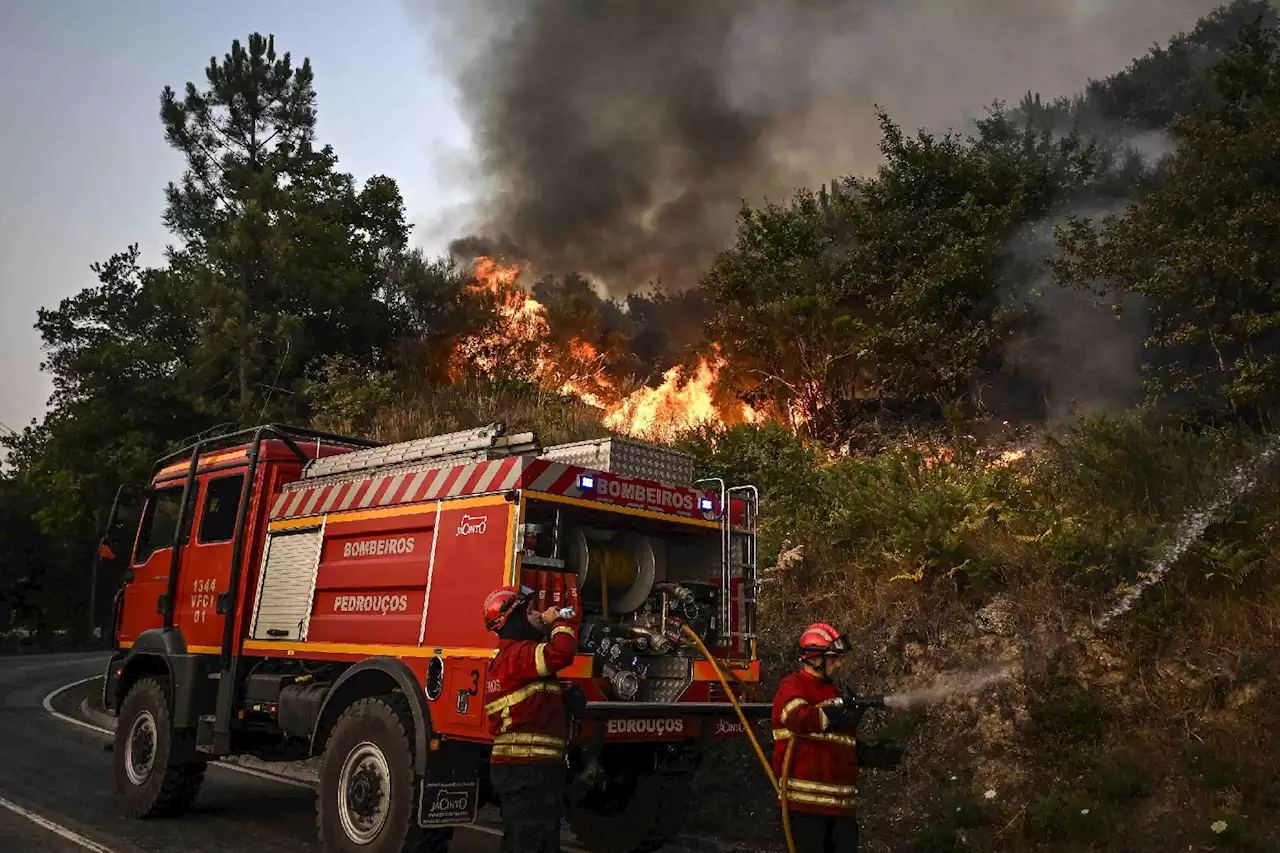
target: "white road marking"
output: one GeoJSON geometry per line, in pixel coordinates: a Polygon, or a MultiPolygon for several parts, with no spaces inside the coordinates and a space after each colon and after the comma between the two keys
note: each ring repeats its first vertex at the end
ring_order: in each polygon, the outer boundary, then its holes
{"type": "MultiPolygon", "coordinates": [[[[44,697],[42,704],[46,712],[57,719],[114,739],[113,731],[59,712],[52,707],[52,702],[55,697],[64,692],[81,685],[98,679],[103,676],[92,676],[60,687],[44,697]]],[[[314,790],[314,785],[279,775],[220,761],[212,762],[216,767],[307,790],[314,790]]]]}
{"type": "Polygon", "coordinates": [[[94,853],[115,853],[111,849],[38,814],[22,807],[0,796],[0,806],[40,826],[45,829],[94,853]]]}
{"type": "MultiPolygon", "coordinates": [[[[97,680],[103,676],[92,676],[60,687],[45,696],[42,703],[45,711],[55,718],[114,739],[114,731],[75,718],[57,711],[52,706],[52,702],[55,697],[64,692],[91,681],[97,680]]],[[[214,766],[224,769],[295,787],[315,791],[313,785],[275,774],[220,761],[215,761],[214,766]]],[[[502,829],[476,824],[455,827],[500,837],[502,837],[502,829]]],[[[589,853],[589,851],[562,843],[562,850],[566,853],[589,853]]],[[[113,853],[106,848],[97,846],[89,849],[113,853]]],[[[0,805],[7,802],[0,800],[0,805]]]]}
{"type": "Polygon", "coordinates": [[[65,685],[47,694],[42,701],[43,707],[47,713],[60,720],[89,730],[113,737],[114,733],[109,730],[72,717],[61,713],[55,710],[52,705],[52,700],[61,693],[91,681],[96,680],[102,676],[92,676],[65,685]]]}

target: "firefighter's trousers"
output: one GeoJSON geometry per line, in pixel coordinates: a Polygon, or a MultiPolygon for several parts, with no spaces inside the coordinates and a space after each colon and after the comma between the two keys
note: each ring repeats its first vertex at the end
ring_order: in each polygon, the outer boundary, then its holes
{"type": "Polygon", "coordinates": [[[547,760],[524,764],[490,764],[490,780],[500,800],[503,830],[501,853],[560,853],[561,818],[564,810],[565,772],[563,762],[547,760]]]}
{"type": "Polygon", "coordinates": [[[796,853],[856,853],[858,846],[858,824],[855,816],[833,816],[792,810],[790,814],[791,831],[795,843],[796,853]]]}

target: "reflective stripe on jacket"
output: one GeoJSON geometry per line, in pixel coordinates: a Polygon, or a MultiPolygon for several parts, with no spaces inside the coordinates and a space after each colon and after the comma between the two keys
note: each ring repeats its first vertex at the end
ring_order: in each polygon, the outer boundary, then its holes
{"type": "Polygon", "coordinates": [[[498,653],[490,663],[486,684],[486,711],[490,735],[494,736],[491,763],[522,763],[563,758],[568,734],[568,724],[557,673],[573,662],[578,645],[576,628],[570,622],[556,622],[547,641],[500,640],[498,653]]]}
{"type": "Polygon", "coordinates": [[[834,731],[822,707],[840,696],[837,688],[805,670],[783,678],[773,702],[772,722],[774,739],[773,768],[781,782],[785,750],[794,739],[786,789],[788,805],[794,810],[837,815],[850,814],[856,809],[857,747],[856,732],[852,730],[834,731]]]}

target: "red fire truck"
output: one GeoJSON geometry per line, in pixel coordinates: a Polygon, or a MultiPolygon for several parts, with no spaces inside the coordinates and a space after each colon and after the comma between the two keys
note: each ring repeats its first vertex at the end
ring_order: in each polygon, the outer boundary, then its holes
{"type": "Polygon", "coordinates": [[[754,701],[759,678],[754,632],[756,488],[693,478],[693,459],[660,448],[617,438],[541,448],[535,433],[508,434],[501,423],[392,445],[274,425],[202,439],[156,463],[113,616],[116,651],[107,666],[102,704],[118,718],[113,775],[126,815],[180,814],[197,795],[207,761],[244,753],[272,762],[322,756],[317,799],[319,835],[327,853],[445,850],[454,827],[475,822],[478,807],[493,796],[487,784],[486,672],[497,641],[482,625],[481,604],[492,588],[517,582],[536,590],[539,606],[561,603],[576,588],[582,612],[579,656],[561,676],[576,725],[568,759],[570,827],[582,845],[601,852],[651,849],[680,828],[689,775],[711,740],[744,735],[713,666],[685,642],[684,624],[705,640],[751,718],[767,717],[768,705],[754,701]]]}

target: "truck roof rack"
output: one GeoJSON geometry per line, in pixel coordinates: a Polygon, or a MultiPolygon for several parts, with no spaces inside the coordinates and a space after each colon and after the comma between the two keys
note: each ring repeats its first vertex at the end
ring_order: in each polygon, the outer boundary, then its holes
{"type": "Polygon", "coordinates": [[[176,461],[189,458],[193,452],[208,453],[231,446],[252,442],[257,437],[275,438],[285,442],[295,454],[302,458],[307,458],[298,445],[304,442],[319,441],[359,448],[378,448],[383,444],[372,440],[335,434],[308,428],[271,423],[210,436],[208,430],[180,448],[160,458],[153,467],[152,476],[168,465],[176,461]]]}

